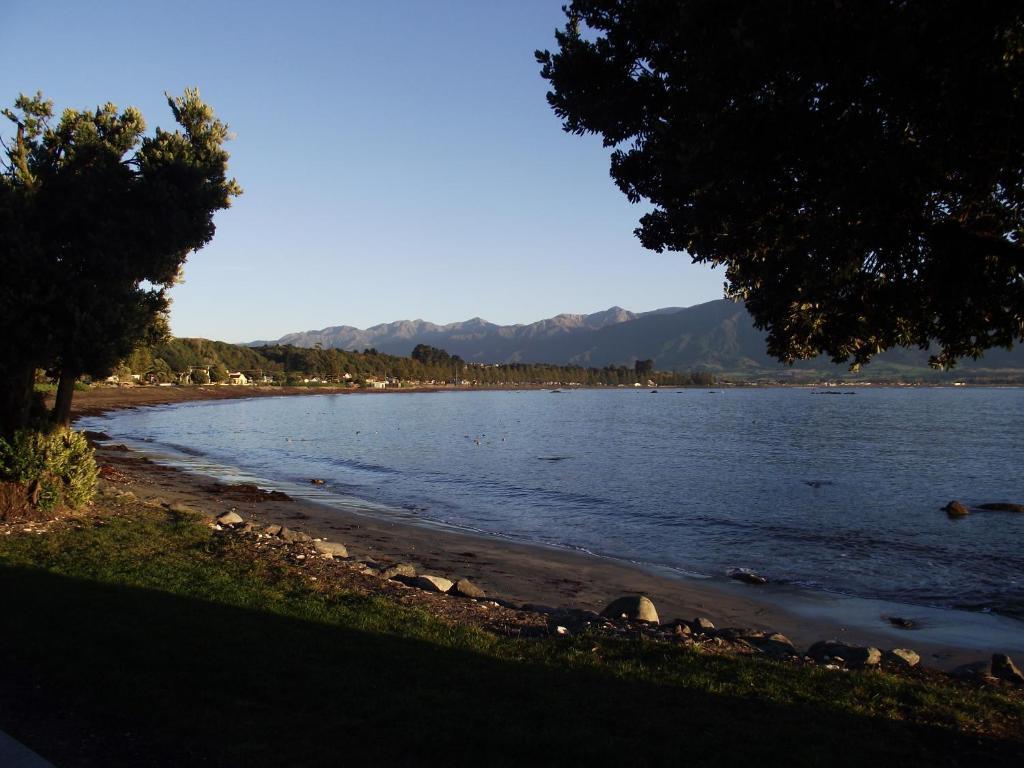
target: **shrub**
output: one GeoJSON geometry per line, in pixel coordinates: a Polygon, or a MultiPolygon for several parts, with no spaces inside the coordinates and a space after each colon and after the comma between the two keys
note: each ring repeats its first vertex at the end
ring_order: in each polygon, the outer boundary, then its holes
{"type": "Polygon", "coordinates": [[[76,508],[91,500],[96,490],[98,474],[93,451],[83,434],[67,429],[59,429],[51,431],[19,430],[10,442],[0,438],[0,478],[25,485],[30,491],[32,503],[46,512],[60,506],[76,508]]]}

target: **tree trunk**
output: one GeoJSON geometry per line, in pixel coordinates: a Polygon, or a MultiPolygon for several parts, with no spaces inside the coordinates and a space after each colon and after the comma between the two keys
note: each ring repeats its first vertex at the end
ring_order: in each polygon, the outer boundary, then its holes
{"type": "Polygon", "coordinates": [[[70,415],[74,386],[78,376],[77,372],[61,369],[57,392],[51,416],[52,421],[56,426],[70,427],[70,415]]]}
{"type": "Polygon", "coordinates": [[[35,366],[33,362],[18,361],[20,362],[0,362],[0,437],[10,439],[16,431],[29,426],[32,404],[35,366]]]}

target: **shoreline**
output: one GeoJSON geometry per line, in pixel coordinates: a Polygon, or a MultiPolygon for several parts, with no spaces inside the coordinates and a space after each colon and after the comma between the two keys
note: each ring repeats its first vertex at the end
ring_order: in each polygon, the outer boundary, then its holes
{"type": "MultiPolygon", "coordinates": [[[[232,509],[257,525],[279,524],[345,544],[353,556],[385,563],[412,562],[420,571],[452,578],[468,578],[491,594],[530,608],[576,608],[599,611],[622,594],[644,594],[652,599],[663,622],[704,616],[718,627],[742,627],[783,633],[802,649],[821,639],[884,648],[905,647],[916,649],[926,667],[947,670],[995,653],[1024,654],[1024,641],[1019,622],[1002,616],[849,597],[784,585],[752,586],[724,579],[689,577],[674,570],[575,550],[515,540],[403,517],[397,520],[336,501],[331,504],[273,483],[259,482],[262,487],[294,491],[289,499],[269,498],[244,500],[231,492],[223,478],[167,464],[168,457],[112,447],[97,447],[97,460],[131,476],[138,497],[191,505],[214,517],[232,509]],[[913,619],[921,628],[907,630],[895,627],[887,620],[890,615],[913,619]]],[[[203,395],[162,400],[146,397],[86,399],[75,408],[75,418],[138,406],[213,399],[203,395]]],[[[258,396],[336,394],[353,390],[276,388],[254,395],[248,386],[245,392],[226,392],[215,399],[258,396]]]]}

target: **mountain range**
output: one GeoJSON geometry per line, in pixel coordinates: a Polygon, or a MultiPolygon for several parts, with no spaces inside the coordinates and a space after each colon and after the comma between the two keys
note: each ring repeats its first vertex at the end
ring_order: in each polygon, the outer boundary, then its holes
{"type": "MultiPolygon", "coordinates": [[[[672,307],[637,313],[616,306],[594,314],[564,314],[523,325],[497,325],[478,318],[442,325],[420,320],[403,320],[362,329],[344,325],[286,335],[275,341],[251,341],[249,346],[276,344],[356,350],[374,348],[383,353],[407,356],[418,343],[441,348],[470,362],[485,363],[529,362],[534,363],[575,364],[586,366],[631,365],[638,359],[653,359],[658,370],[701,370],[752,376],[791,373],[845,374],[846,369],[823,358],[800,362],[791,368],[769,357],[765,351],[765,333],[757,329],[744,305],[721,299],[686,308],[672,307]]],[[[878,356],[863,372],[861,377],[930,375],[927,350],[895,349],[878,356]]],[[[992,350],[982,360],[962,362],[959,372],[1013,371],[1024,375],[1024,351],[1020,350],[992,350]]]]}

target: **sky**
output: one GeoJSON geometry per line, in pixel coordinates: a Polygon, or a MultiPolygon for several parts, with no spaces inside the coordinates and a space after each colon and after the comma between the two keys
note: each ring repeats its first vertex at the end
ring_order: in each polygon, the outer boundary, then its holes
{"type": "Polygon", "coordinates": [[[311,2],[63,2],[4,0],[0,34],[0,103],[10,105],[19,94],[41,90],[57,107],[92,108],[106,102],[140,107],[150,129],[175,127],[164,96],[195,86],[232,130],[230,171],[246,192],[217,216],[215,240],[187,260],[183,283],[174,287],[171,320],[173,334],[236,341],[277,338],[286,333],[335,325],[367,326],[402,319],[423,319],[445,324],[478,316],[499,324],[526,323],[563,312],[589,313],[617,305],[636,311],[700,303],[722,297],[723,273],[692,263],[686,254],[646,252],[632,233],[646,206],[629,204],[608,176],[609,154],[597,137],[566,134],[547,104],[534,50],[554,47],[554,30],[563,24],[562,0],[311,2]]]}

